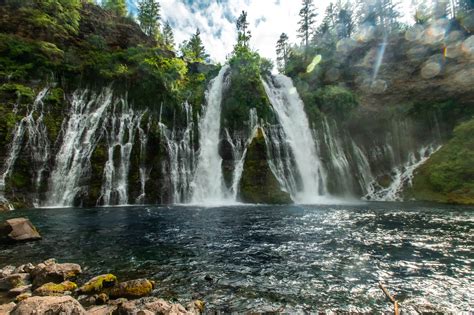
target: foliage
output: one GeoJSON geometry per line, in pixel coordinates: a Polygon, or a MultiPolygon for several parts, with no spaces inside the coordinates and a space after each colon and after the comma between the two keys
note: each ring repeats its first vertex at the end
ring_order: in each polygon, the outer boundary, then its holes
{"type": "Polygon", "coordinates": [[[142,29],[144,33],[151,37],[156,37],[159,32],[160,22],[160,7],[159,3],[155,0],[141,0],[138,4],[138,20],[142,29]]]}
{"type": "Polygon", "coordinates": [[[237,42],[237,46],[241,46],[248,47],[251,36],[251,33],[248,29],[249,24],[247,20],[247,12],[243,11],[242,12],[238,19],[237,18],[236,26],[238,35],[237,42]]]}
{"type": "Polygon", "coordinates": [[[355,97],[350,91],[342,87],[336,86],[326,86],[316,91],[314,96],[315,100],[315,103],[318,107],[320,111],[334,116],[338,118],[344,119],[348,117],[353,109],[355,109],[358,105],[357,99],[355,97]]]}
{"type": "Polygon", "coordinates": [[[103,3],[104,8],[109,11],[110,11],[116,15],[121,17],[125,17],[127,14],[127,10],[126,1],[124,0],[105,0],[103,3]]]}
{"type": "Polygon", "coordinates": [[[313,0],[303,0],[301,9],[299,13],[301,19],[298,23],[299,27],[298,32],[298,37],[302,39],[306,50],[308,49],[309,45],[309,39],[312,34],[316,16],[313,0]]]}
{"type": "Polygon", "coordinates": [[[469,121],[461,124],[455,128],[453,138],[437,152],[431,156],[429,160],[419,169],[414,179],[411,194],[416,198],[422,200],[431,200],[440,202],[459,203],[474,204],[474,167],[474,136],[474,118],[469,121]]]}
{"type": "Polygon", "coordinates": [[[166,22],[163,29],[163,42],[165,46],[166,47],[170,49],[174,49],[174,44],[175,46],[174,40],[174,36],[173,31],[169,23],[167,22],[166,22]]]}
{"type": "Polygon", "coordinates": [[[285,73],[285,70],[287,66],[290,53],[290,48],[288,40],[289,40],[288,36],[286,33],[282,33],[279,38],[276,45],[277,62],[277,66],[280,73],[285,73]]]}
{"type": "Polygon", "coordinates": [[[181,50],[185,60],[189,62],[202,62],[206,61],[210,56],[207,54],[200,35],[200,31],[201,30],[197,29],[195,34],[193,34],[189,41],[183,42],[181,46],[181,50]]]}

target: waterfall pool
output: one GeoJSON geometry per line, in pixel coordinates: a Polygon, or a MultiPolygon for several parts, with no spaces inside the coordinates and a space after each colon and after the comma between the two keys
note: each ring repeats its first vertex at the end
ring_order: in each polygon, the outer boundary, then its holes
{"type": "Polygon", "coordinates": [[[156,295],[184,302],[196,297],[205,300],[208,310],[248,312],[279,311],[293,313],[314,312],[322,310],[372,312],[390,311],[392,307],[376,284],[380,279],[397,298],[402,310],[414,312],[424,310],[460,313],[474,310],[474,273],[472,269],[474,244],[474,208],[467,207],[412,203],[388,203],[375,202],[350,205],[274,206],[260,205],[207,208],[194,206],[141,206],[77,209],[42,209],[15,211],[0,214],[0,221],[13,217],[28,217],[44,237],[42,241],[0,246],[0,267],[8,264],[37,263],[53,256],[60,262],[80,263],[84,270],[83,279],[106,272],[112,272],[123,280],[147,276],[158,281],[156,295]]]}

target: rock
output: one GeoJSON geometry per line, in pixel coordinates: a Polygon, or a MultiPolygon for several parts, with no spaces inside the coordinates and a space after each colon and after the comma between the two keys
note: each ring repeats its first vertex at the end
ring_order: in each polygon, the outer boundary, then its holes
{"type": "Polygon", "coordinates": [[[6,212],[11,211],[11,209],[8,203],[4,201],[1,201],[1,197],[0,199],[0,213],[2,212],[6,212]]]}
{"type": "Polygon", "coordinates": [[[97,297],[96,300],[96,304],[105,304],[109,301],[109,297],[108,295],[104,293],[100,293],[97,297]]]}
{"type": "Polygon", "coordinates": [[[60,296],[62,297],[49,296],[45,297],[33,296],[22,301],[18,303],[11,313],[11,315],[24,315],[37,314],[60,315],[72,314],[77,315],[87,314],[84,308],[80,305],[78,301],[73,298],[69,296],[60,296]]]}
{"type": "Polygon", "coordinates": [[[84,285],[80,287],[79,291],[82,293],[88,294],[99,293],[104,289],[110,288],[114,286],[118,283],[116,276],[112,274],[103,274],[105,275],[100,275],[95,277],[91,279],[86,283],[84,285]]]}
{"type": "Polygon", "coordinates": [[[5,221],[0,227],[0,239],[8,242],[21,241],[26,241],[37,240],[41,239],[41,236],[33,225],[28,219],[24,218],[13,218],[5,221]]]}
{"type": "Polygon", "coordinates": [[[27,264],[25,264],[18,267],[14,270],[14,273],[29,273],[33,271],[35,267],[33,264],[29,263],[27,264]]]}
{"type": "Polygon", "coordinates": [[[124,303],[119,306],[118,311],[119,314],[128,314],[133,315],[138,314],[174,314],[178,315],[181,314],[200,314],[187,311],[181,304],[173,304],[169,303],[162,299],[154,297],[148,297],[130,301],[124,303]]]}
{"type": "Polygon", "coordinates": [[[0,314],[8,314],[15,308],[16,304],[12,302],[11,303],[0,305],[0,314]]]}
{"type": "Polygon", "coordinates": [[[11,296],[17,296],[21,294],[29,292],[30,293],[31,293],[31,289],[32,285],[30,283],[29,285],[25,285],[14,288],[10,290],[9,289],[8,295],[11,296]]]}
{"type": "Polygon", "coordinates": [[[115,298],[119,298],[123,297],[128,298],[139,298],[147,296],[151,293],[154,288],[154,282],[146,279],[135,279],[137,280],[132,280],[120,283],[113,287],[104,290],[104,293],[107,293],[110,297],[115,298]]]}
{"type": "Polygon", "coordinates": [[[25,292],[23,293],[18,295],[15,299],[15,300],[17,303],[26,299],[32,296],[32,293],[30,292],[25,292]]]}
{"type": "Polygon", "coordinates": [[[31,273],[33,277],[33,284],[35,288],[49,282],[60,283],[64,281],[73,279],[82,272],[80,265],[72,263],[67,263],[59,264],[54,261],[46,261],[46,262],[38,264],[34,270],[31,273]]]}
{"type": "Polygon", "coordinates": [[[77,299],[80,303],[82,305],[86,307],[87,307],[91,306],[96,305],[96,297],[94,296],[84,295],[80,295],[77,299]]]}
{"type": "Polygon", "coordinates": [[[0,278],[3,278],[13,273],[15,273],[14,271],[16,270],[15,266],[9,265],[8,265],[0,269],[0,278]]]}
{"type": "Polygon", "coordinates": [[[30,275],[27,273],[20,273],[18,274],[11,274],[4,278],[0,279],[0,291],[8,291],[14,288],[27,285],[30,284],[30,275]]]}
{"type": "Polygon", "coordinates": [[[191,301],[186,307],[186,309],[190,312],[194,314],[200,314],[204,312],[205,306],[205,302],[204,302],[200,300],[193,300],[195,301],[191,301]]]}
{"type": "Polygon", "coordinates": [[[87,314],[90,315],[112,315],[118,308],[118,306],[114,305],[103,305],[99,306],[96,306],[91,308],[87,310],[87,314]]]}
{"type": "Polygon", "coordinates": [[[44,296],[56,296],[69,295],[66,293],[69,293],[77,289],[77,287],[76,283],[69,281],[65,281],[59,284],[53,283],[52,282],[44,284],[36,289],[34,292],[35,295],[44,296]]]}

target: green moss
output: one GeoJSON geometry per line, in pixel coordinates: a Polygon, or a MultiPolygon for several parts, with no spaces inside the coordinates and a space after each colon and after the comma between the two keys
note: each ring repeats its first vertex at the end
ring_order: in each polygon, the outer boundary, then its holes
{"type": "Polygon", "coordinates": [[[73,282],[69,281],[65,281],[59,284],[58,284],[50,282],[43,285],[38,288],[34,291],[35,295],[46,296],[59,296],[63,295],[67,291],[72,292],[77,289],[77,284],[73,282]]]}
{"type": "Polygon", "coordinates": [[[437,152],[433,154],[427,162],[417,171],[413,182],[413,186],[407,193],[407,198],[414,198],[420,200],[427,200],[441,202],[467,204],[474,204],[474,118],[468,122],[463,123],[456,127],[452,139],[437,152]]]}
{"type": "Polygon", "coordinates": [[[105,289],[115,286],[118,282],[116,276],[112,274],[103,274],[105,275],[100,275],[95,277],[90,280],[80,288],[80,293],[91,294],[98,293],[105,289]]]}
{"type": "Polygon", "coordinates": [[[15,83],[5,83],[0,86],[0,94],[2,98],[6,97],[11,99],[14,95],[18,99],[23,103],[31,103],[33,100],[35,96],[35,92],[31,88],[21,84],[15,83]]]}
{"type": "Polygon", "coordinates": [[[266,147],[263,131],[259,128],[257,134],[252,141],[247,150],[247,153],[245,158],[244,167],[240,184],[240,198],[243,202],[250,203],[283,204],[293,203],[288,193],[282,191],[279,183],[270,168],[267,160],[266,147]]]}
{"type": "Polygon", "coordinates": [[[104,293],[108,294],[111,298],[139,298],[150,295],[155,286],[153,281],[145,279],[139,279],[123,282],[113,287],[104,290],[104,293]]]}

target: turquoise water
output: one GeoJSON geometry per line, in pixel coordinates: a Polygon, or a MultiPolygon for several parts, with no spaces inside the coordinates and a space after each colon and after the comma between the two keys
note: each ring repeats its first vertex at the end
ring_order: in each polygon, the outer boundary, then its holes
{"type": "Polygon", "coordinates": [[[392,309],[376,284],[381,279],[400,302],[402,309],[410,311],[425,309],[430,305],[436,310],[457,312],[474,310],[474,293],[472,264],[474,260],[474,208],[404,203],[368,203],[359,205],[311,206],[238,206],[213,208],[178,206],[150,206],[80,209],[43,209],[16,211],[0,215],[0,219],[22,216],[28,217],[44,236],[42,241],[12,245],[0,245],[0,265],[39,262],[53,256],[61,262],[77,262],[85,268],[83,278],[110,271],[123,280],[147,276],[159,281],[155,295],[183,302],[195,297],[206,301],[208,309],[224,311],[256,311],[313,312],[321,310],[336,310],[377,312],[392,309]]]}

